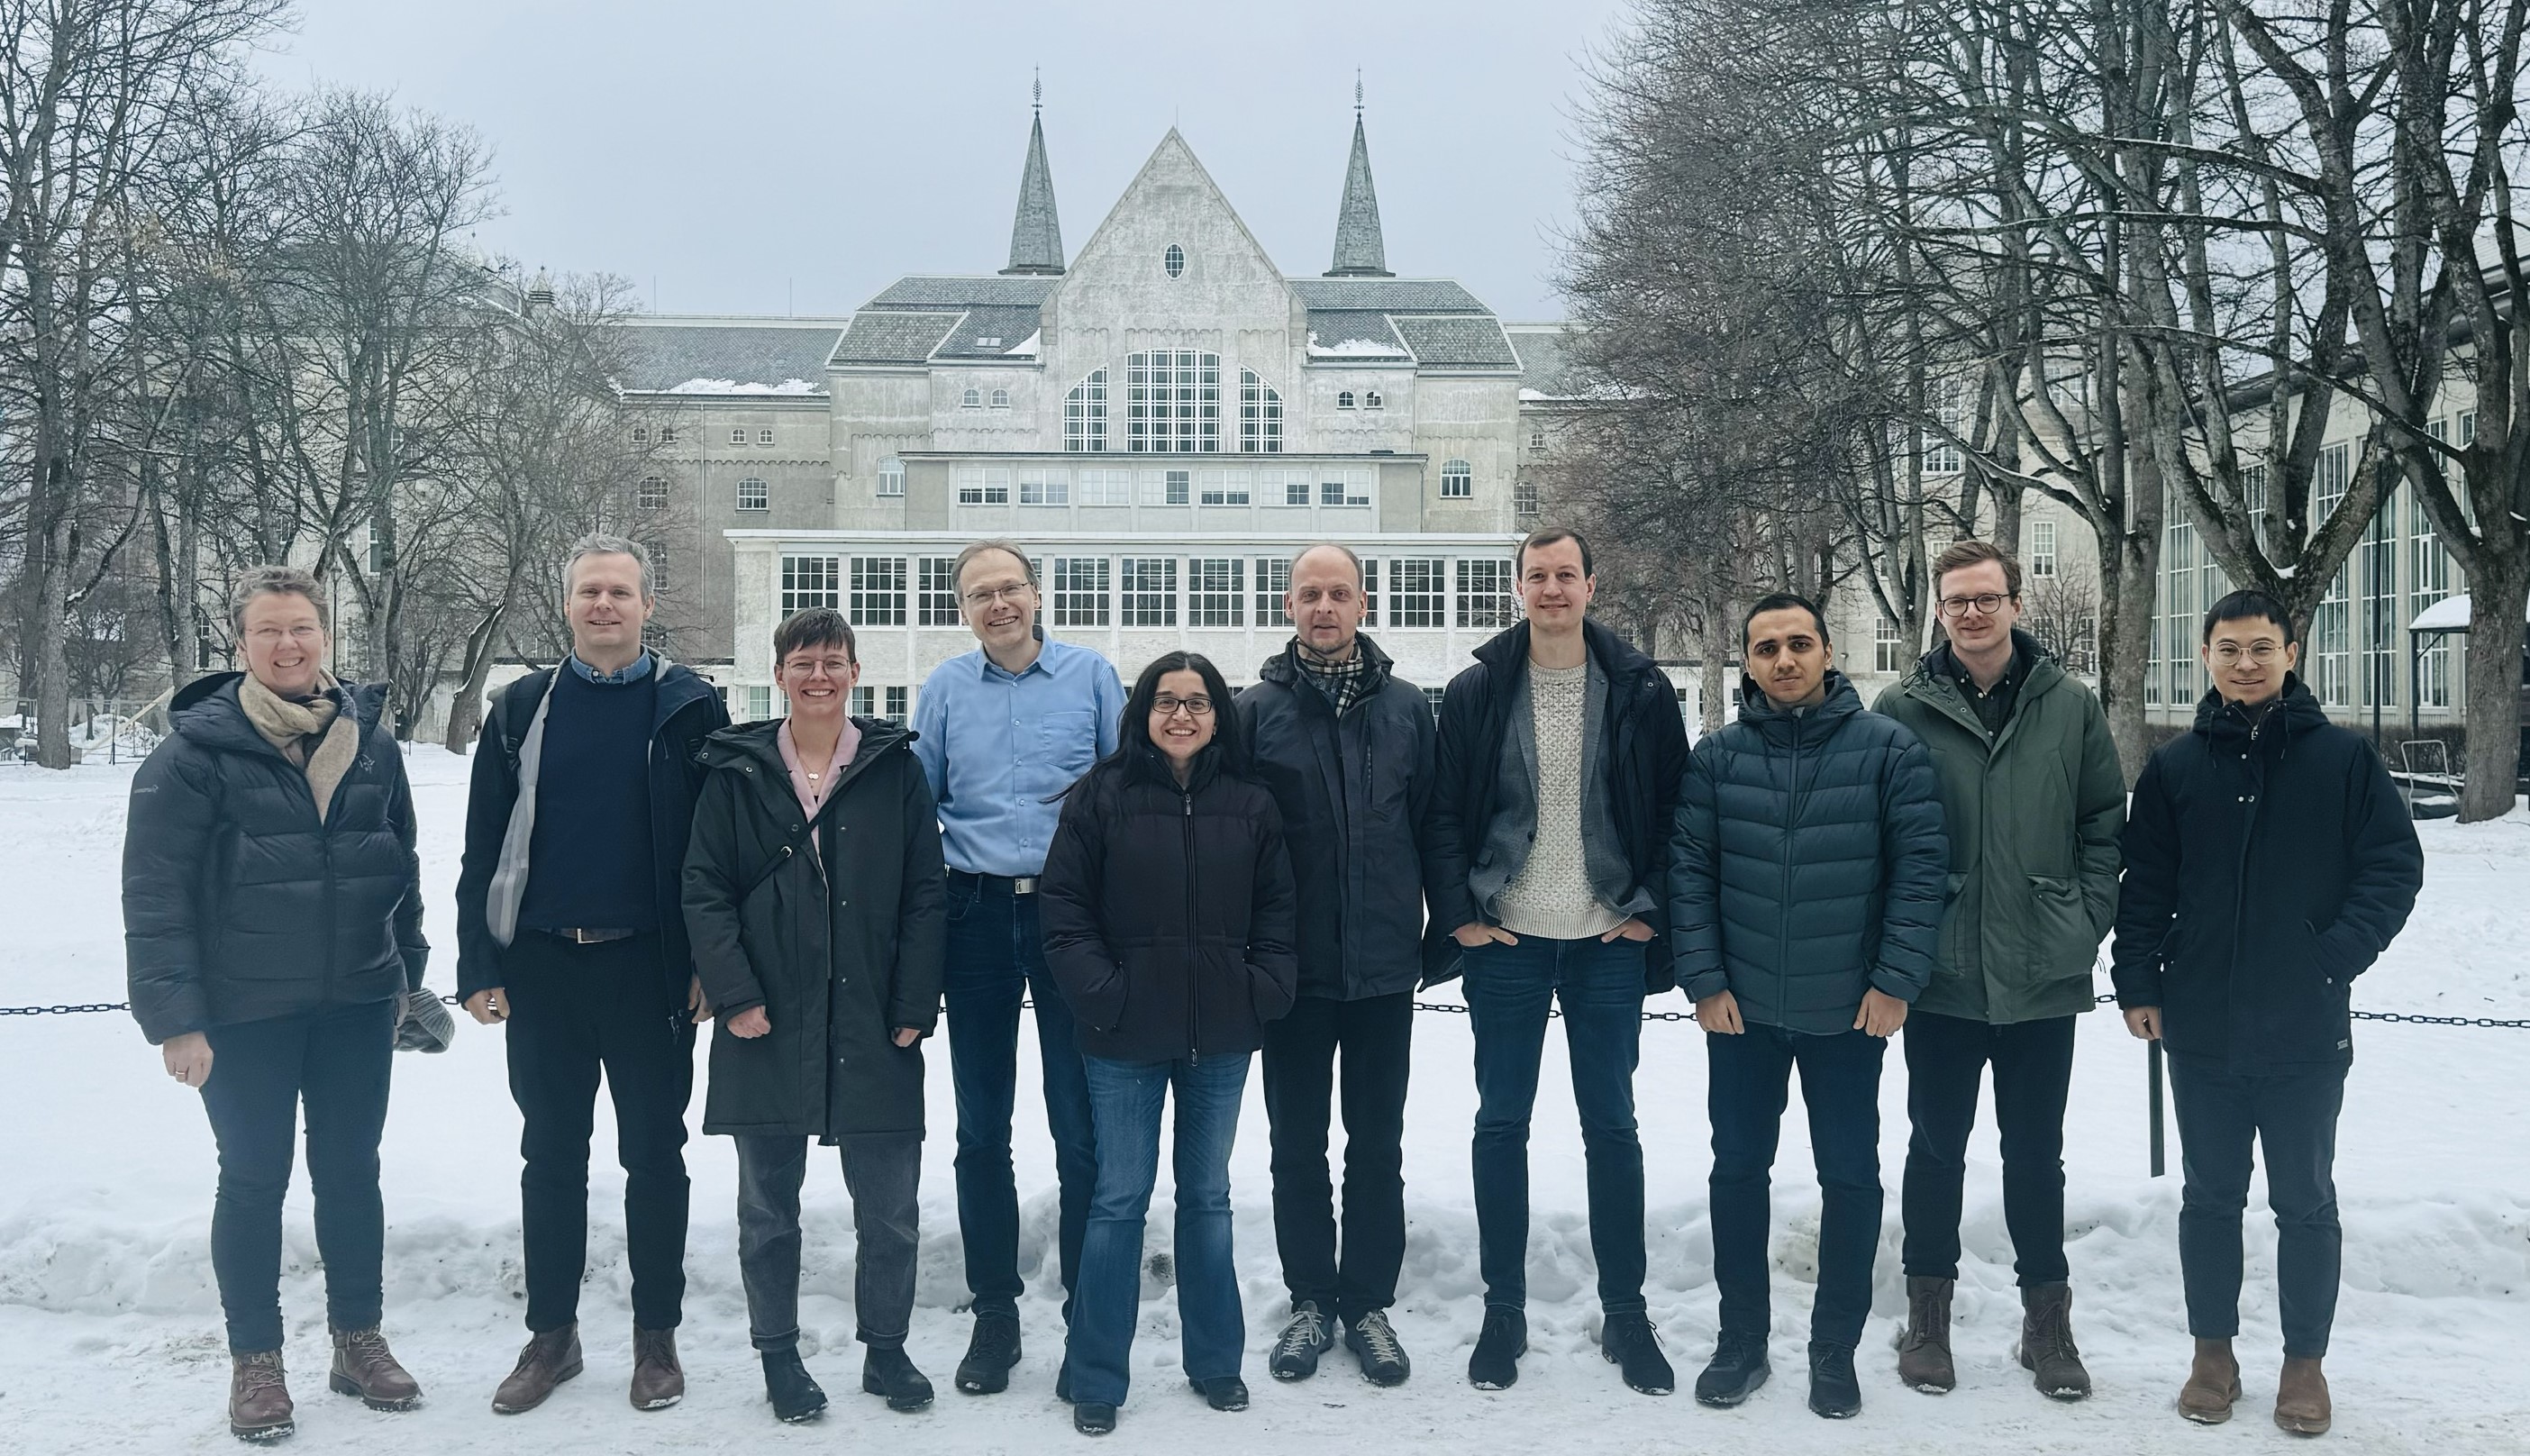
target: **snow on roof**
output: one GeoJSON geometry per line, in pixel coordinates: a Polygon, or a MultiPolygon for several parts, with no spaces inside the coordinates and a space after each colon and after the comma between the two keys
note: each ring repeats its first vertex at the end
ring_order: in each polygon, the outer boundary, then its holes
{"type": "Polygon", "coordinates": [[[776,384],[697,377],[689,379],[659,392],[671,394],[724,395],[808,396],[823,393],[822,386],[794,376],[776,384]]]}
{"type": "Polygon", "coordinates": [[[1331,344],[1322,344],[1314,330],[1308,334],[1307,351],[1311,358],[1366,358],[1399,359],[1407,357],[1404,350],[1389,343],[1373,339],[1354,338],[1343,339],[1331,344]]]}
{"type": "Polygon", "coordinates": [[[1007,355],[1014,357],[1033,357],[1039,352],[1041,345],[1041,329],[1031,333],[1018,344],[1006,351],[1007,355]]]}
{"type": "Polygon", "coordinates": [[[2427,607],[2414,618],[2408,630],[2418,633],[2448,633],[2466,632],[2471,624],[2471,598],[2466,592],[2447,597],[2427,607]]]}

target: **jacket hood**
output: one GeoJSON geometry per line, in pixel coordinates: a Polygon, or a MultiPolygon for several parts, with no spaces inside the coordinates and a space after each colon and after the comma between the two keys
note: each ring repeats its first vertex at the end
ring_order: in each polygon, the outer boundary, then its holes
{"type": "Polygon", "coordinates": [[[2209,690],[2198,704],[2193,730],[2218,743],[2245,741],[2272,744],[2271,753],[2283,754],[2291,738],[2328,725],[2326,711],[2297,673],[2287,673],[2282,691],[2267,709],[2257,715],[2224,699],[2218,689],[2209,690]]]}
{"type": "MultiPolygon", "coordinates": [[[[1948,670],[1955,657],[1947,642],[1925,652],[1899,683],[1900,690],[1912,696],[1954,703],[1961,713],[1969,710],[1948,670]]],[[[2025,630],[2015,627],[2011,631],[2015,662],[2027,664],[2021,673],[2020,692],[2026,701],[2062,683],[2067,676],[2057,656],[2025,630]]]]}
{"type": "MultiPolygon", "coordinates": [[[[1393,661],[1367,633],[1356,636],[1356,649],[1363,663],[1365,676],[1363,697],[1368,697],[1383,688],[1393,672],[1393,661]]],[[[1296,638],[1287,643],[1284,649],[1261,664],[1258,673],[1260,680],[1287,688],[1298,683],[1306,669],[1301,665],[1299,644],[1296,638]]]]}
{"type": "MultiPolygon", "coordinates": [[[[238,751],[277,752],[251,725],[239,700],[239,690],[247,675],[244,671],[226,671],[196,679],[173,696],[169,708],[171,729],[203,746],[238,751]]],[[[386,690],[383,684],[339,683],[334,695],[339,706],[352,712],[363,739],[375,729],[382,715],[386,690]]]]}
{"type": "Polygon", "coordinates": [[[1778,706],[1758,686],[1753,678],[1742,675],[1742,703],[1737,720],[1775,741],[1788,741],[1802,734],[1810,723],[1829,725],[1821,731],[1833,731],[1833,726],[1864,709],[1859,695],[1841,669],[1830,668],[1824,679],[1825,695],[1821,703],[1805,712],[1778,706]]]}

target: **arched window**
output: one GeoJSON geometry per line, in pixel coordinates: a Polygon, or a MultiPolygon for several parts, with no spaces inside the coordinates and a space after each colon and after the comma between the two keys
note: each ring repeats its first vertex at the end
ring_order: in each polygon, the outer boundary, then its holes
{"type": "Polygon", "coordinates": [[[1102,367],[1087,375],[1067,394],[1065,410],[1065,450],[1072,452],[1105,452],[1108,448],[1108,370],[1102,367]]]}
{"type": "Polygon", "coordinates": [[[1337,408],[1341,410],[1351,410],[1355,408],[1355,395],[1350,391],[1340,391],[1337,397],[1337,408]]]}
{"type": "Polygon", "coordinates": [[[1186,350],[1162,350],[1131,354],[1128,360],[1127,416],[1127,450],[1136,452],[1171,453],[1214,453],[1220,451],[1220,359],[1217,354],[1186,350]]]}
{"type": "Polygon", "coordinates": [[[983,396],[980,388],[968,387],[963,390],[962,397],[962,408],[969,410],[981,409],[983,405],[983,396]]]}
{"type": "Polygon", "coordinates": [[[769,427],[763,427],[758,430],[756,443],[761,446],[769,446],[775,443],[775,431],[769,427]]]}
{"type": "Polygon", "coordinates": [[[633,443],[640,444],[649,442],[649,431],[646,426],[636,425],[632,427],[631,438],[633,443]]]}
{"type": "Polygon", "coordinates": [[[1383,397],[1379,391],[1366,391],[1363,400],[1363,408],[1373,410],[1382,409],[1384,405],[1383,397]]]}
{"type": "Polygon", "coordinates": [[[1472,498],[1472,467],[1465,459],[1452,459],[1445,462],[1442,470],[1440,494],[1444,498],[1472,498]]]}
{"type": "Polygon", "coordinates": [[[1281,453],[1283,446],[1282,403],[1278,392],[1252,370],[1241,368],[1240,375],[1239,450],[1244,453],[1281,453]]]}
{"type": "Polygon", "coordinates": [[[1008,410],[1010,406],[1010,391],[1005,388],[998,388],[992,391],[990,401],[990,407],[995,410],[1008,410]]]}
{"type": "Polygon", "coordinates": [[[893,496],[900,497],[905,494],[906,475],[904,464],[901,459],[890,458],[880,461],[877,472],[877,494],[881,496],[893,496]]]}
{"type": "Polygon", "coordinates": [[[1165,272],[1172,279],[1182,276],[1185,265],[1185,254],[1180,246],[1173,244],[1166,249],[1163,259],[1165,272]]]}
{"type": "Polygon", "coordinates": [[[747,441],[747,431],[742,427],[733,427],[731,431],[730,442],[734,445],[744,445],[747,441]]]}

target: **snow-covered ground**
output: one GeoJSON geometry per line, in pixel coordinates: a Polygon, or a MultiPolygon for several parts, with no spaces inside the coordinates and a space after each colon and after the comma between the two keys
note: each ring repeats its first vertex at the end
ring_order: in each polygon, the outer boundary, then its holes
{"type": "MultiPolygon", "coordinates": [[[[1271,1230],[1262,1098],[1251,1092],[1233,1172],[1255,1405],[1245,1415],[1211,1414],[1178,1379],[1174,1301],[1148,1280],[1133,1396],[1109,1449],[1241,1452],[1306,1441],[1384,1451],[1438,1442],[1472,1450],[2067,1451],[2277,1450],[2292,1443],[2266,1421],[2277,1360],[2272,1227],[2252,1208],[2242,1418],[2219,1431],[2187,1428],[2171,1409],[2188,1356],[2175,1255],[2176,1177],[2147,1177],[2143,1052],[2108,1014],[2084,1020],[2067,1156],[2076,1328],[2100,1390],[2087,1405],[2060,1407],[2037,1396],[2009,1356],[2017,1318],[1989,1118],[1970,1179],[1956,1393],[1930,1399],[1897,1384],[1891,1344],[1903,1316],[1896,1192],[1905,1138],[1902,1062],[1893,1055],[1883,1093],[1883,1160],[1890,1196],[1859,1421],[1826,1424],[1805,1412],[1800,1362],[1817,1203],[1800,1115],[1787,1117],[1777,1192],[1776,1382],[1736,1413],[1629,1393],[1598,1355],[1579,1144],[1560,1048],[1553,1048],[1533,1135],[1532,1353],[1513,1390],[1476,1393],[1462,1370],[1481,1313],[1466,1159],[1473,1104],[1464,1018],[1418,1017],[1406,1171],[1411,1239],[1396,1321],[1419,1369],[1402,1389],[1371,1388],[1339,1349],[1316,1380],[1287,1387],[1265,1378],[1261,1356],[1284,1313],[1271,1230]]],[[[882,1441],[899,1453],[1032,1450],[1076,1440],[1050,1390],[1061,1344],[1051,1272],[1052,1160],[1020,1095],[1027,1353],[1010,1394],[963,1398],[947,1381],[966,1334],[950,1165],[953,1120],[943,1049],[934,1046],[920,1294],[910,1351],[943,1391],[931,1412],[904,1417],[855,1392],[849,1207],[831,1163],[810,1180],[805,1322],[836,1409],[820,1427],[782,1428],[763,1407],[734,1257],[734,1163],[725,1140],[696,1138],[685,1404],[658,1415],[631,1411],[620,1199],[601,1103],[591,1272],[583,1304],[588,1372],[533,1415],[495,1419],[487,1401],[522,1339],[515,1114],[506,1090],[499,1034],[465,1023],[450,1054],[402,1057],[386,1148],[389,1333],[430,1397],[423,1412],[384,1417],[326,1393],[320,1286],[303,1191],[291,1204],[284,1293],[302,1450],[794,1451],[882,1441]]],[[[195,1095],[171,1085],[126,1015],[0,1018],[0,1452],[226,1451],[224,1341],[206,1256],[214,1150],[195,1095]]],[[[2514,1453],[2530,1450],[2530,1031],[2362,1025],[2338,1162],[2348,1252],[2332,1370],[2339,1439],[2360,1452],[2514,1453]]],[[[0,766],[0,1005],[122,999],[117,873],[129,765],[63,772],[0,766]]],[[[2408,933],[2356,991],[2363,1009],[2530,1016],[2530,819],[2486,825],[2427,824],[2428,885],[2408,933]]],[[[1650,1188],[1650,1309],[1684,1381],[1709,1353],[1715,1310],[1704,1196],[1707,1157],[1701,1036],[1685,1023],[1647,1025],[1637,1087],[1650,1188]]],[[[424,748],[410,760],[420,809],[436,987],[447,989],[466,760],[424,748]]],[[[1166,1186],[1153,1209],[1152,1251],[1168,1242],[1166,1186]]]]}

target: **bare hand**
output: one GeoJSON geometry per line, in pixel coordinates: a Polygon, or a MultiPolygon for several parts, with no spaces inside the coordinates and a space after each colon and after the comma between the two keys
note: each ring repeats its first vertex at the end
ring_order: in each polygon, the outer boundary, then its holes
{"type": "Polygon", "coordinates": [[[189,1033],[170,1038],[162,1044],[162,1060],[169,1075],[186,1087],[197,1089],[205,1084],[212,1069],[214,1054],[203,1033],[189,1033]]]}
{"type": "Polygon", "coordinates": [[[1652,927],[1638,918],[1630,918],[1599,938],[1604,942],[1612,942],[1620,938],[1634,942],[1645,942],[1651,939],[1655,933],[1652,927]]]}
{"type": "Polygon", "coordinates": [[[479,1024],[490,1025],[506,1021],[512,1012],[504,987],[494,987],[478,991],[467,998],[463,1006],[479,1024]]]}
{"type": "Polygon", "coordinates": [[[2131,1035],[2140,1039],[2156,1041],[2162,1038],[2162,1008],[2153,1006],[2125,1008],[2122,1013],[2124,1022],[2131,1035]]]}
{"type": "Polygon", "coordinates": [[[1745,1029],[1735,997],[1730,990],[1725,989],[1695,1002],[1695,1012],[1698,1025],[1707,1032],[1720,1035],[1742,1035],[1745,1029]]]}
{"type": "Polygon", "coordinates": [[[1506,929],[1479,922],[1472,922],[1454,930],[1453,937],[1462,948],[1472,949],[1491,943],[1514,945],[1518,943],[1517,938],[1506,929]]]}
{"type": "Polygon", "coordinates": [[[732,1015],[725,1020],[726,1028],[732,1035],[741,1038],[751,1039],[767,1036],[771,1028],[768,1015],[762,1006],[755,1006],[732,1015]]]}
{"type": "Polygon", "coordinates": [[[911,1046],[921,1036],[920,1030],[912,1028],[898,1028],[893,1035],[894,1044],[900,1048],[911,1046]]]}
{"type": "Polygon", "coordinates": [[[696,1024],[711,1020],[715,1014],[704,992],[699,978],[695,976],[689,980],[688,1005],[689,1019],[696,1024]]]}
{"type": "Polygon", "coordinates": [[[1895,1033],[1905,1021],[1909,1004],[1875,988],[1866,989],[1853,1027],[1872,1036],[1885,1038],[1895,1033]]]}

